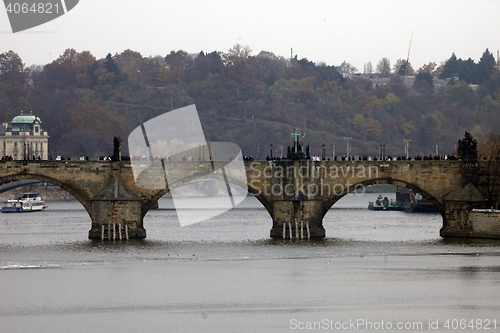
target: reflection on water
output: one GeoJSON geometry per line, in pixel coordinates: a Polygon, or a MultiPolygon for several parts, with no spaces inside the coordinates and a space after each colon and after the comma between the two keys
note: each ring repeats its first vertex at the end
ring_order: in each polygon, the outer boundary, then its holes
{"type": "Polygon", "coordinates": [[[411,321],[425,323],[437,321],[441,332],[446,319],[495,319],[500,310],[498,299],[500,290],[499,240],[473,239],[443,239],[438,236],[442,221],[440,214],[410,214],[402,212],[368,211],[367,206],[378,194],[368,194],[362,197],[347,196],[335,205],[323,219],[327,237],[323,239],[297,240],[269,239],[272,219],[255,198],[249,197],[237,208],[204,222],[180,228],[170,199],[160,199],[160,209],[150,211],[143,220],[148,236],[145,240],[113,241],[89,240],[90,218],[78,202],[51,202],[45,212],[20,214],[0,214],[0,328],[6,332],[285,332],[292,330],[291,322],[367,320],[381,322],[411,321]]]}
{"type": "Polygon", "coordinates": [[[329,257],[381,255],[414,255],[485,252],[497,253],[499,240],[447,238],[443,239],[438,235],[443,221],[439,214],[413,214],[397,211],[368,211],[367,206],[368,201],[374,200],[378,193],[359,195],[348,195],[334,205],[324,218],[323,223],[327,237],[323,239],[297,240],[270,239],[269,234],[272,224],[269,214],[255,198],[249,197],[236,208],[210,220],[185,227],[180,227],[171,199],[160,199],[160,209],[149,211],[144,220],[147,236],[146,240],[115,241],[87,240],[90,218],[79,202],[51,202],[45,212],[26,214],[0,214],[0,250],[2,254],[2,267],[18,264],[28,266],[78,265],[109,262],[127,262],[131,260],[216,260],[329,257]]]}

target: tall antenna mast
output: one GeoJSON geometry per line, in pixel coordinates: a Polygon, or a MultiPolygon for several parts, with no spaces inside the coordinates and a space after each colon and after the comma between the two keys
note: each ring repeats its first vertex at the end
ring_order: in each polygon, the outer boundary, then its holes
{"type": "Polygon", "coordinates": [[[409,49],[408,53],[407,60],[405,68],[405,76],[407,75],[408,71],[408,66],[410,53],[412,40],[413,32],[411,34],[409,49]]]}

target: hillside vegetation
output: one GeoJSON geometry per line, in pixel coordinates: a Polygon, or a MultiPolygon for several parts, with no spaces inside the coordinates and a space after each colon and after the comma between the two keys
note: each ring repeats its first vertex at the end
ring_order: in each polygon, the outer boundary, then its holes
{"type": "Polygon", "coordinates": [[[286,59],[264,51],[254,55],[248,47],[237,45],[225,52],[190,54],[183,51],[173,51],[165,56],[146,57],[135,51],[129,50],[97,60],[90,52],[68,49],[50,64],[26,66],[14,51],[0,54],[0,121],[8,122],[23,109],[41,117],[43,126],[50,134],[49,155],[97,157],[112,154],[112,137],[121,136],[126,140],[130,132],[142,122],[173,109],[195,103],[208,141],[227,141],[237,143],[246,155],[265,158],[272,143],[277,156],[293,143],[292,132],[298,127],[306,135],[304,141],[311,144],[312,154],[319,155],[323,143],[329,157],[335,144],[337,155],[346,155],[346,137],[350,137],[351,155],[378,155],[379,144],[385,144],[387,155],[404,155],[404,139],[410,140],[410,155],[433,155],[438,144],[440,154],[452,154],[458,139],[468,130],[480,141],[500,126],[500,80],[498,67],[492,54],[486,49],[478,63],[458,59],[454,54],[440,66],[432,62],[416,71],[402,59],[391,68],[388,59],[384,58],[376,65],[376,73],[368,62],[362,75],[346,62],[337,67],[313,63],[304,58],[286,59]],[[433,87],[434,79],[447,79],[442,87],[433,87]],[[409,74],[416,78],[411,85],[405,84],[409,74]]]}

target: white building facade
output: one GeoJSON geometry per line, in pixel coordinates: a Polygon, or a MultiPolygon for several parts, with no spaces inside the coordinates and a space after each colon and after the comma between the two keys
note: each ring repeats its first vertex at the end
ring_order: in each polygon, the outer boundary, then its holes
{"type": "Polygon", "coordinates": [[[11,123],[5,123],[0,126],[0,148],[3,159],[23,160],[26,159],[35,159],[48,160],[48,142],[49,136],[47,132],[42,129],[41,125],[42,123],[39,117],[34,116],[31,110],[29,115],[24,115],[22,110],[20,115],[13,118],[11,123]]]}

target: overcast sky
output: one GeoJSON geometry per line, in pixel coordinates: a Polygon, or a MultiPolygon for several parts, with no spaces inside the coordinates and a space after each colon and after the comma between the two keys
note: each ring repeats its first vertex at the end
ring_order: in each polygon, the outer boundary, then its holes
{"type": "Polygon", "coordinates": [[[26,31],[12,34],[5,7],[0,7],[0,53],[12,50],[18,53],[26,65],[50,63],[68,48],[75,48],[78,52],[88,50],[97,58],[104,58],[107,53],[116,54],[128,49],[140,52],[144,56],[166,55],[171,51],[183,50],[189,53],[226,51],[234,45],[239,44],[250,47],[254,56],[264,49],[279,56],[290,57],[290,48],[297,57],[338,66],[345,60],[362,71],[364,63],[371,62],[375,66],[381,58],[388,57],[392,65],[399,59],[406,59],[412,34],[410,61],[415,69],[429,62],[443,63],[454,51],[458,57],[465,59],[471,58],[477,62],[487,47],[496,57],[500,44],[500,1],[496,0],[307,0],[252,0],[245,1],[231,0],[184,0],[180,1],[160,0],[81,0],[76,7],[63,16],[45,24],[26,31]]]}

